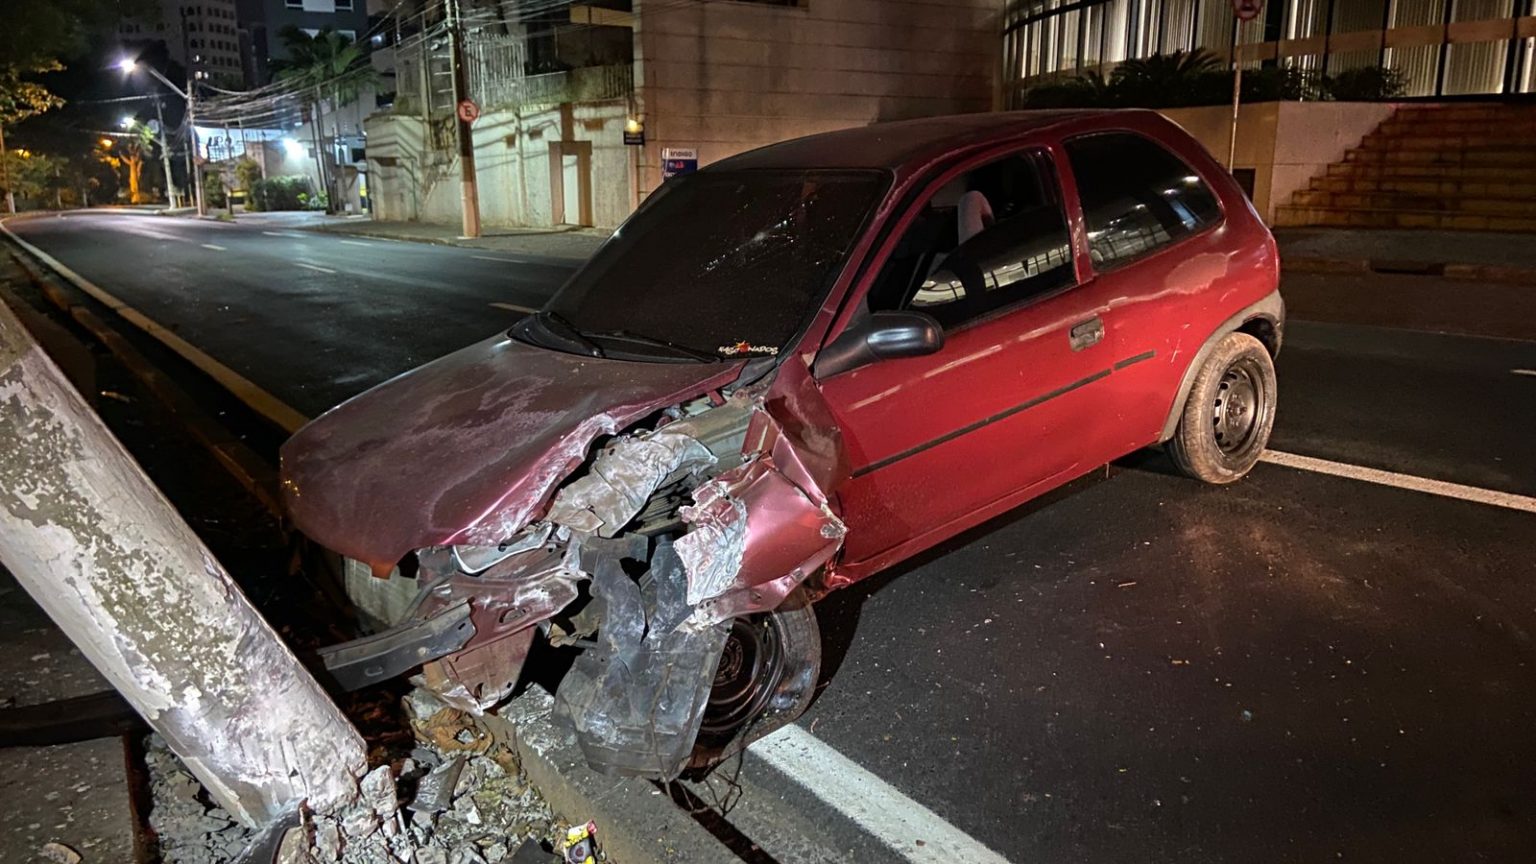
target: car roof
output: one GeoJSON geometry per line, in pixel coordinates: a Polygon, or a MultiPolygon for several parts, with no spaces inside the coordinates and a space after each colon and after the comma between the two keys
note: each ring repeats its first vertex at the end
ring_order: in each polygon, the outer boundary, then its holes
{"type": "Polygon", "coordinates": [[[1129,119],[1124,115],[1153,113],[1144,110],[1056,110],[993,112],[935,117],[880,123],[802,137],[747,151],[710,164],[705,170],[838,168],[843,169],[884,169],[900,171],[961,150],[1012,140],[1051,127],[1097,117],[1129,119]]]}

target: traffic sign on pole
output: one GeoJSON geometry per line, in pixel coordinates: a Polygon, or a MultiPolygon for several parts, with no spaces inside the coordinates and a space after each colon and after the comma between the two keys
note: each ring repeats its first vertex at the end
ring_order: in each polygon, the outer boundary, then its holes
{"type": "Polygon", "coordinates": [[[1231,0],[1233,10],[1239,20],[1246,21],[1254,20],[1262,10],[1264,0],[1231,0]]]}

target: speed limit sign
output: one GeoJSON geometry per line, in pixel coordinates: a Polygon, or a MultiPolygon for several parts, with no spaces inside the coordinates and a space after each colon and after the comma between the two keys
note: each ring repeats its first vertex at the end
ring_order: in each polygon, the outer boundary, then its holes
{"type": "Polygon", "coordinates": [[[1262,12],[1263,0],[1231,0],[1234,12],[1239,20],[1246,21],[1253,20],[1262,12]]]}

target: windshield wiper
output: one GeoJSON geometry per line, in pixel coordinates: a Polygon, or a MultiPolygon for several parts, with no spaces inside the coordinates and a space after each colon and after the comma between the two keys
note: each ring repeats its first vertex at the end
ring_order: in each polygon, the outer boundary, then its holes
{"type": "Polygon", "coordinates": [[[606,354],[600,346],[559,313],[544,310],[535,313],[532,317],[541,327],[553,335],[581,347],[583,351],[591,356],[603,358],[606,354]]]}
{"type": "Polygon", "coordinates": [[[582,336],[594,338],[601,338],[667,349],[678,355],[706,362],[720,362],[722,358],[715,354],[661,339],[620,329],[607,331],[581,331],[582,336]]]}

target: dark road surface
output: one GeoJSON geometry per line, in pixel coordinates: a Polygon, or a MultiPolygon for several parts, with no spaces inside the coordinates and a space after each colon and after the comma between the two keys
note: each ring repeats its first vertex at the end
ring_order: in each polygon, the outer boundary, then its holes
{"type": "MultiPolygon", "coordinates": [[[[1237,486],[1215,490],[1171,476],[1159,455],[1139,455],[821,603],[829,682],[784,749],[760,747],[697,790],[706,800],[729,793],[731,822],[775,860],[1093,862],[1526,861],[1536,846],[1536,686],[1531,685],[1536,654],[1536,514],[1266,464],[1237,486]],[[879,815],[857,810],[865,796],[895,802],[879,815]],[[969,852],[946,842],[944,830],[974,838],[969,852]],[[830,794],[840,776],[861,790],[856,796],[830,794]]],[[[309,415],[371,384],[505,326],[520,313],[489,305],[538,306],[568,274],[571,262],[510,263],[475,259],[473,250],[368,241],[129,215],[13,221],[16,232],[309,415]]],[[[1274,449],[1526,496],[1536,495],[1536,343],[1292,321],[1279,365],[1281,400],[1274,449]]]]}

